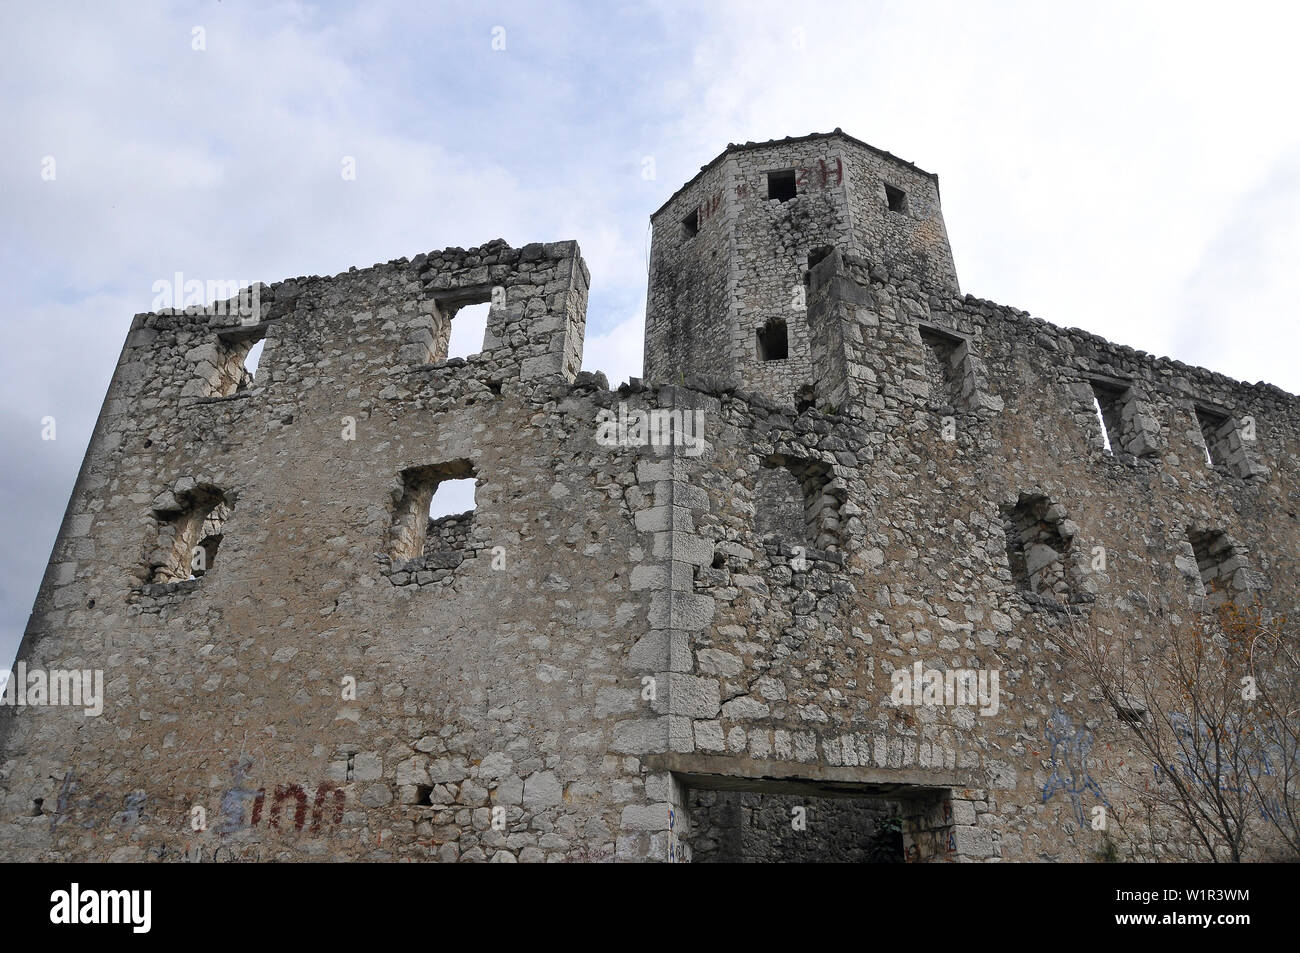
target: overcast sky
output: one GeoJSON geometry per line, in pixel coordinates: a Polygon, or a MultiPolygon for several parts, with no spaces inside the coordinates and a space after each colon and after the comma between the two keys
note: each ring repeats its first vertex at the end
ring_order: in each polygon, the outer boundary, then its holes
{"type": "Polygon", "coordinates": [[[0,154],[5,340],[0,352],[0,432],[7,462],[0,474],[0,666],[14,653],[131,316],[152,308],[154,281],[173,276],[276,281],[502,237],[512,244],[577,238],[593,275],[584,365],[619,381],[640,371],[649,214],[728,143],[842,129],[938,174],[962,290],[1133,346],[1300,393],[1296,316],[1300,293],[1300,134],[1296,40],[1300,17],[1281,5],[958,3],[562,3],[368,3],[361,9],[309,3],[6,3],[0,15],[0,154]],[[42,417],[56,418],[56,440],[42,440],[42,417]],[[344,156],[355,159],[355,181],[341,176],[344,156]]]}

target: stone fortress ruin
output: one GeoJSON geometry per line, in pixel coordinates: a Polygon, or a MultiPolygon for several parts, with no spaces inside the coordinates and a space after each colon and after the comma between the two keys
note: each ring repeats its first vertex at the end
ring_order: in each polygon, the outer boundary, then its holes
{"type": "MultiPolygon", "coordinates": [[[[728,147],[654,213],[643,376],[617,388],[581,367],[589,275],[576,243],[488,244],[261,286],[256,312],[171,310],[133,318],[18,654],[27,671],[103,670],[103,714],[40,704],[0,708],[0,844],[10,860],[1088,860],[1100,847],[1091,810],[1115,800],[1125,772],[1149,772],[1125,750],[1122,715],[1100,703],[1062,653],[1058,632],[1067,623],[1134,638],[1140,613],[1192,614],[1206,593],[1248,596],[1284,611],[1295,603],[1300,406],[1293,396],[1111,343],[960,292],[934,175],[840,132],[728,147]],[[448,333],[461,308],[486,302],[490,307],[479,353],[447,360],[448,333]],[[474,510],[431,520],[428,510],[449,481],[474,480],[474,510]],[[939,703],[898,704],[894,688],[933,670],[949,690],[939,703]],[[259,340],[263,354],[251,378],[243,360],[259,340]]],[[[1177,838],[1152,836],[1146,849],[1180,857],[1177,838]]]]}

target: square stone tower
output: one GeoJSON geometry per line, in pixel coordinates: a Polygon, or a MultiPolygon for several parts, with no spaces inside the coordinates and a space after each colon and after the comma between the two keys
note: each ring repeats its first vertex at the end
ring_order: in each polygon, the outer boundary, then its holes
{"type": "Polygon", "coordinates": [[[733,387],[762,394],[783,405],[793,404],[815,377],[806,320],[808,269],[834,250],[880,265],[887,273],[915,280],[920,286],[956,295],[959,288],[941,208],[937,176],[847,135],[837,128],[831,133],[729,146],[653,214],[645,348],[645,376],[651,384],[681,382],[692,377],[711,377],[733,387]]]}

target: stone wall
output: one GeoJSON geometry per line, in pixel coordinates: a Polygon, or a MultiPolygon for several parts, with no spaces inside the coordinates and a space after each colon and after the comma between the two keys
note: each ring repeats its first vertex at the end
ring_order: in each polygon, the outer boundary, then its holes
{"type": "MultiPolygon", "coordinates": [[[[879,769],[908,769],[984,808],[956,826],[957,853],[1020,859],[1087,859],[1102,836],[1085,824],[1100,801],[1091,792],[1059,793],[1064,744],[1083,754],[1082,771],[1118,806],[1118,778],[1138,771],[1120,718],[1090,696],[1059,650],[1061,627],[1075,624],[1152,639],[1169,620],[1194,618],[1204,591],[1201,571],[1220,544],[1192,547],[1213,527],[1231,534],[1238,557],[1213,573],[1242,579],[1240,593],[1282,612],[1295,600],[1297,403],[1270,385],[1243,385],[968,297],[917,296],[875,264],[833,256],[821,267],[837,307],[811,319],[834,322],[856,390],[830,378],[818,382],[830,394],[851,394],[838,414],[812,409],[793,415],[760,394],[720,391],[707,403],[710,449],[681,478],[706,492],[709,504],[692,509],[693,532],[725,558],[696,572],[693,592],[709,597],[708,623],[692,633],[694,664],[680,670],[696,697],[717,700],[689,711],[692,731],[674,751],[725,759],[739,775],[766,778],[776,765],[843,766],[865,779],[879,769]],[[836,544],[803,552],[765,531],[762,468],[771,455],[825,465],[840,502],[836,544]],[[890,704],[891,674],[919,662],[926,668],[997,671],[1003,692],[999,711],[981,714],[972,707],[897,707],[890,704]],[[1012,572],[1004,511],[1025,499],[1041,499],[1064,548],[1060,571],[1069,591],[1022,589],[1012,572]],[[1103,450],[1099,423],[1081,384],[1095,375],[1128,382],[1154,449],[1144,456],[1103,450]],[[979,387],[963,409],[934,403],[919,330],[928,324],[964,339],[979,387]],[[1254,422],[1249,472],[1207,465],[1195,408],[1204,401],[1229,410],[1233,420],[1254,422]]],[[[1151,831],[1141,848],[1156,855],[1180,849],[1151,831]]]]}
{"type": "Polygon", "coordinates": [[[325,279],[300,279],[263,289],[258,327],[268,340],[252,387],[219,399],[183,390],[204,371],[194,350],[240,320],[225,315],[143,314],[133,324],[20,653],[29,666],[102,668],[106,710],[99,719],[61,708],[4,710],[4,818],[0,836],[9,857],[108,859],[251,856],[275,860],[319,856],[509,859],[613,858],[622,806],[606,797],[609,782],[639,793],[647,781],[636,759],[611,754],[614,727],[638,689],[621,687],[623,662],[645,615],[647,596],[627,588],[639,544],[623,490],[635,483],[636,452],[595,448],[592,420],[611,396],[593,376],[570,377],[565,357],[579,352],[587,275],[573,243],[442,252],[325,279]],[[397,577],[386,558],[403,470],[460,459],[472,460],[480,481],[472,529],[447,535],[456,519],[431,526],[442,543],[502,549],[502,569],[481,557],[397,577]],[[148,582],[149,557],[172,512],[196,485],[218,487],[234,504],[217,557],[202,578],[165,585],[148,582]],[[471,361],[420,362],[443,291],[499,287],[505,295],[488,320],[488,347],[471,361]],[[193,830],[193,808],[206,812],[206,830],[193,830]],[[490,824],[495,805],[506,811],[500,830],[490,824]]]}
{"type": "MultiPolygon", "coordinates": [[[[957,292],[940,254],[926,258],[890,228],[911,228],[933,251],[941,222],[923,185],[895,173],[921,223],[882,225],[891,254],[864,252],[851,190],[715,211],[747,225],[713,231],[713,208],[690,240],[657,245],[651,302],[646,366],[682,357],[675,380],[610,388],[602,375],[579,372],[589,276],[574,242],[457,249],[263,287],[256,315],[159,313],[133,320],[18,656],[28,668],[103,670],[103,715],[68,707],[0,708],[0,844],[13,860],[185,859],[686,860],[716,856],[722,803],[786,805],[780,782],[815,787],[811,796],[898,802],[903,853],[910,860],[1082,860],[1113,837],[1122,856],[1183,856],[1170,821],[1100,833],[1088,823],[1095,806],[1128,812],[1123,783],[1152,776],[1132,751],[1124,720],[1092,694],[1058,647],[1067,625],[1143,641],[1200,612],[1207,585],[1285,612],[1296,603],[1299,406],[1291,394],[1160,359],[957,292]],[[806,315],[792,350],[817,372],[799,380],[768,375],[742,347],[777,290],[807,269],[806,315]],[[893,675],[916,670],[997,680],[990,697],[938,704],[898,703],[893,675]],[[476,300],[492,301],[483,350],[467,360],[441,360],[455,311],[476,300]],[[426,519],[436,482],[474,477],[473,516],[426,519]],[[819,218],[785,245],[775,217],[806,199],[819,218]],[[747,234],[775,242],[771,265],[745,270],[747,234]],[[824,249],[810,269],[800,242],[852,236],[855,247],[824,249]],[[267,342],[254,380],[241,371],[242,356],[257,338],[267,342]],[[1109,452],[1093,401],[1103,397],[1109,452]]],[[[741,152],[711,166],[658,216],[670,221],[703,190],[748,183],[772,161],[807,164],[827,138],[741,152]]],[[[761,856],[810,856],[809,843],[774,839],[761,856]]]]}

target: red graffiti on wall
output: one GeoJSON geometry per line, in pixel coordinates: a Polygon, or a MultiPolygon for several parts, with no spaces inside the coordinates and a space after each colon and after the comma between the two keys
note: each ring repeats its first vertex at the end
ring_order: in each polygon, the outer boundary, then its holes
{"type": "Polygon", "coordinates": [[[279,829],[279,812],[283,801],[291,796],[297,800],[297,806],[294,816],[294,828],[297,832],[302,830],[306,817],[308,798],[302,787],[296,784],[284,786],[277,786],[273,798],[269,821],[269,826],[274,829],[279,829]]]}
{"type": "MultiPolygon", "coordinates": [[[[280,813],[284,802],[292,797],[296,802],[293,817],[293,827],[295,831],[302,831],[307,815],[308,796],[300,784],[277,786],[273,794],[268,820],[268,828],[280,830],[280,813]]],[[[332,795],[333,809],[328,819],[328,825],[333,826],[342,822],[345,799],[345,793],[329,782],[324,782],[317,787],[311,813],[312,822],[309,832],[314,834],[320,832],[325,815],[324,810],[327,798],[332,795]]],[[[266,794],[265,789],[260,789],[255,798],[250,826],[256,827],[261,820],[266,794]]]]}
{"type": "Polygon", "coordinates": [[[318,786],[312,812],[312,824],[309,832],[314,834],[320,831],[322,816],[322,807],[327,795],[332,794],[334,803],[333,815],[330,820],[330,825],[339,825],[342,821],[345,802],[345,796],[343,791],[335,788],[328,781],[318,786]]]}
{"type": "Polygon", "coordinates": [[[701,224],[713,217],[718,213],[721,207],[722,195],[721,190],[712,196],[701,202],[698,208],[698,216],[701,224]]]}
{"type": "Polygon", "coordinates": [[[816,189],[824,189],[831,185],[838,186],[842,183],[843,174],[842,159],[838,156],[833,159],[833,165],[829,164],[825,158],[819,158],[815,168],[801,167],[797,169],[796,187],[799,191],[803,191],[810,187],[816,189]]]}

